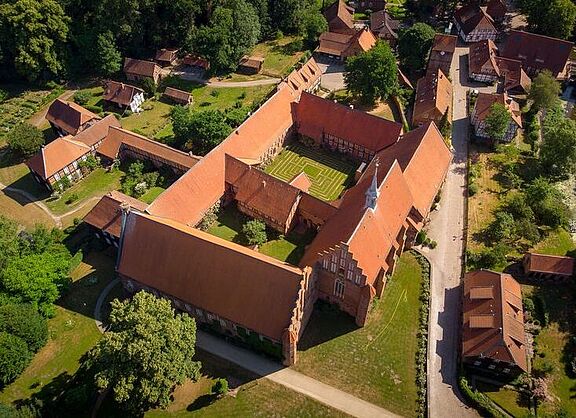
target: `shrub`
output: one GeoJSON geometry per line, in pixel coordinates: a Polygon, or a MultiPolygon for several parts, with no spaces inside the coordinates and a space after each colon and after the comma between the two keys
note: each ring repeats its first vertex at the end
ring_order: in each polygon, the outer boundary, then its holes
{"type": "Polygon", "coordinates": [[[417,245],[423,244],[426,240],[427,239],[426,232],[423,230],[421,230],[417,233],[415,241],[417,245]]]}
{"type": "Polygon", "coordinates": [[[216,98],[217,97],[220,95],[220,91],[216,89],[213,89],[210,94],[211,96],[216,98]]]}
{"type": "Polygon", "coordinates": [[[535,308],[533,300],[529,297],[524,297],[522,301],[524,309],[524,311],[529,312],[532,318],[536,317],[535,316],[535,308]]]}
{"type": "Polygon", "coordinates": [[[42,317],[32,305],[26,304],[9,304],[0,307],[0,331],[14,335],[22,339],[26,342],[28,349],[32,352],[36,352],[47,343],[48,331],[46,319],[42,317]]]}
{"type": "Polygon", "coordinates": [[[65,190],[69,188],[72,184],[69,178],[67,177],[62,177],[56,184],[58,189],[59,187],[60,189],[61,190],[65,190]]]}
{"type": "Polygon", "coordinates": [[[86,91],[78,91],[74,94],[73,98],[74,102],[78,104],[83,106],[87,104],[91,97],[90,93],[86,91]]]}
{"type": "Polygon", "coordinates": [[[254,219],[248,221],[243,225],[242,229],[242,233],[245,237],[246,241],[249,245],[261,245],[267,241],[266,228],[265,223],[259,220],[254,219]]]}
{"type": "Polygon", "coordinates": [[[11,130],[7,139],[8,144],[13,152],[21,156],[26,157],[31,156],[39,151],[44,143],[43,133],[36,127],[28,123],[21,123],[11,130]]]}
{"type": "Polygon", "coordinates": [[[148,78],[145,78],[142,83],[142,86],[144,90],[147,94],[151,96],[155,95],[156,91],[157,91],[157,87],[155,83],[152,79],[148,78]]]}
{"type": "Polygon", "coordinates": [[[4,90],[0,89],[0,104],[8,98],[8,93],[4,90]]]}
{"type": "Polygon", "coordinates": [[[10,383],[18,377],[26,367],[32,358],[32,355],[27,346],[26,342],[21,338],[17,336],[9,334],[5,332],[0,332],[0,383],[5,385],[10,383]]]}
{"type": "Polygon", "coordinates": [[[88,169],[86,170],[92,171],[99,167],[100,163],[98,159],[93,155],[89,155],[85,160],[79,162],[78,164],[79,168],[84,169],[88,169]]]}
{"type": "Polygon", "coordinates": [[[507,416],[500,412],[500,411],[488,397],[481,393],[471,388],[468,383],[464,376],[460,376],[458,381],[460,389],[462,393],[472,404],[483,416],[487,416],[491,417],[502,418],[507,416]]]}
{"type": "Polygon", "coordinates": [[[88,110],[94,113],[99,114],[103,112],[103,108],[102,106],[94,105],[85,105],[84,107],[88,110]]]}
{"type": "Polygon", "coordinates": [[[227,380],[223,378],[218,378],[212,387],[212,393],[221,396],[225,395],[228,391],[228,389],[229,389],[227,380]]]}
{"type": "Polygon", "coordinates": [[[71,204],[79,199],[79,198],[78,194],[74,193],[72,193],[67,199],[65,202],[67,205],[71,204]]]}
{"type": "Polygon", "coordinates": [[[474,196],[478,191],[478,185],[475,183],[471,183],[468,188],[468,195],[470,196],[474,196]]]}

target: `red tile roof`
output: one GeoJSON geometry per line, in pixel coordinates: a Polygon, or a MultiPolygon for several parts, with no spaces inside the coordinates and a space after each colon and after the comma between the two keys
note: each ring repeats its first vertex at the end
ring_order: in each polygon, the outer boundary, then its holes
{"type": "Polygon", "coordinates": [[[45,180],[51,177],[67,166],[90,152],[90,147],[80,142],[74,140],[72,136],[69,135],[64,137],[60,137],[43,147],[39,152],[29,159],[26,163],[29,168],[45,180]]]}
{"type": "Polygon", "coordinates": [[[470,45],[469,54],[469,74],[481,73],[484,66],[488,63],[499,77],[500,73],[500,69],[496,62],[498,49],[492,40],[484,40],[477,42],[470,45]]]}
{"type": "Polygon", "coordinates": [[[147,204],[141,201],[117,191],[112,191],[103,196],[100,200],[83,219],[86,223],[119,239],[121,231],[122,207],[124,205],[142,212],[146,209],[147,204]]]}
{"type": "Polygon", "coordinates": [[[169,63],[176,59],[176,56],[179,50],[180,49],[174,48],[162,48],[156,52],[155,59],[155,60],[163,62],[167,62],[169,63]]]}
{"type": "Polygon", "coordinates": [[[521,111],[518,103],[512,99],[505,93],[499,94],[479,93],[474,108],[474,117],[481,121],[482,121],[489,115],[491,106],[496,103],[498,103],[506,107],[512,120],[521,128],[522,126],[521,111]]]}
{"type": "Polygon", "coordinates": [[[501,0],[490,0],[487,5],[486,9],[486,13],[491,16],[495,20],[502,20],[505,16],[508,10],[506,4],[501,0]]]}
{"type": "Polygon", "coordinates": [[[95,119],[99,119],[99,116],[79,105],[73,102],[56,99],[49,107],[46,115],[46,119],[60,128],[70,135],[76,135],[83,125],[95,119]]]}
{"type": "Polygon", "coordinates": [[[295,115],[296,127],[299,133],[319,141],[323,134],[329,134],[366,148],[375,152],[380,150],[396,142],[402,130],[402,125],[361,111],[351,109],[350,107],[333,102],[308,93],[302,93],[300,100],[295,106],[295,115]]]}
{"type": "Polygon", "coordinates": [[[133,74],[139,76],[154,78],[155,75],[160,69],[157,64],[151,61],[140,60],[136,59],[129,58],[125,58],[124,65],[123,69],[125,73],[129,74],[133,74]]]}
{"type": "Polygon", "coordinates": [[[189,54],[184,57],[183,62],[186,65],[199,67],[204,69],[207,70],[211,67],[207,59],[189,54]]]}
{"type": "Polygon", "coordinates": [[[440,68],[445,74],[449,75],[450,73],[451,65],[457,42],[457,36],[442,34],[436,34],[433,43],[427,67],[427,71],[435,71],[440,68]]]}
{"type": "Polygon", "coordinates": [[[330,31],[334,32],[345,31],[349,31],[353,33],[354,29],[353,14],[353,9],[349,7],[341,0],[337,0],[326,8],[323,13],[325,18],[328,23],[330,31]]]}
{"type": "Polygon", "coordinates": [[[549,255],[534,253],[527,253],[525,256],[525,261],[524,263],[528,273],[548,273],[556,275],[573,276],[575,261],[573,257],[549,255]]]}
{"type": "Polygon", "coordinates": [[[308,90],[317,84],[322,76],[322,72],[314,58],[312,58],[305,63],[298,69],[293,70],[286,79],[286,82],[281,84],[280,87],[286,86],[294,91],[294,93],[299,94],[299,92],[308,90]]]}
{"type": "Polygon", "coordinates": [[[176,102],[184,105],[189,104],[192,100],[192,94],[188,92],[177,89],[170,87],[166,87],[166,88],[163,94],[166,97],[176,102]]]}
{"type": "Polygon", "coordinates": [[[309,189],[312,184],[311,180],[308,177],[305,173],[306,172],[300,172],[299,174],[295,175],[289,183],[290,185],[295,187],[304,192],[308,192],[309,189]]]}
{"type": "Polygon", "coordinates": [[[496,31],[493,20],[483,9],[479,7],[477,3],[472,2],[456,10],[454,14],[454,18],[457,23],[465,34],[467,35],[475,30],[480,25],[486,26],[496,31]]]}
{"type": "Polygon", "coordinates": [[[120,121],[112,114],[109,115],[93,124],[75,136],[73,139],[84,144],[90,147],[94,147],[107,136],[110,127],[121,127],[120,121]]]}
{"type": "Polygon", "coordinates": [[[413,112],[413,123],[417,124],[421,122],[426,122],[435,118],[431,115],[443,115],[447,110],[451,113],[452,101],[452,86],[451,81],[439,68],[436,72],[428,72],[426,76],[421,78],[417,81],[416,94],[413,112]]]}
{"type": "Polygon", "coordinates": [[[118,268],[119,273],[195,306],[276,340],[280,340],[285,329],[291,325],[305,273],[300,269],[254,251],[168,219],[130,212],[127,219],[118,268]]]}
{"type": "Polygon", "coordinates": [[[527,94],[531,85],[531,80],[522,67],[522,63],[518,60],[514,60],[501,57],[496,57],[495,60],[501,74],[504,78],[504,91],[515,90],[520,90],[527,94]]]}
{"type": "Polygon", "coordinates": [[[525,346],[526,341],[524,330],[521,286],[510,275],[484,270],[468,272],[464,278],[463,311],[462,353],[464,358],[469,357],[485,357],[515,364],[523,370],[527,372],[527,364],[525,346]],[[487,292],[487,288],[491,288],[491,292],[487,292]]]}
{"type": "Polygon", "coordinates": [[[128,106],[132,101],[133,97],[137,94],[145,93],[142,89],[134,86],[110,80],[104,81],[104,87],[103,100],[112,102],[124,106],[128,106]]]}
{"type": "Polygon", "coordinates": [[[501,56],[509,59],[521,60],[526,71],[530,67],[539,70],[548,69],[555,77],[563,72],[572,49],[574,43],[563,40],[521,31],[512,30],[507,38],[501,51],[501,56]]]}
{"type": "Polygon", "coordinates": [[[110,127],[108,134],[100,146],[97,150],[98,153],[110,159],[116,159],[122,146],[124,145],[148,154],[173,165],[186,169],[192,167],[198,162],[199,158],[173,148],[130,131],[116,127],[110,127]]]}
{"type": "Polygon", "coordinates": [[[343,55],[344,52],[348,47],[353,35],[349,34],[341,34],[333,32],[325,32],[320,35],[319,39],[319,43],[318,52],[339,57],[343,55]]]}
{"type": "Polygon", "coordinates": [[[434,200],[442,185],[452,159],[452,154],[435,124],[431,122],[424,125],[401,136],[397,143],[377,154],[382,170],[387,170],[396,160],[399,164],[414,199],[413,205],[425,219],[426,218],[434,200]]]}

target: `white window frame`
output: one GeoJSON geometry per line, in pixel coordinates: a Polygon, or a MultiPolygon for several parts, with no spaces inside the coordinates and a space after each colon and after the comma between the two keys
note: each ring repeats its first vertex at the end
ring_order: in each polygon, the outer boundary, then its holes
{"type": "Polygon", "coordinates": [[[334,284],[334,295],[339,298],[342,299],[344,298],[345,287],[345,283],[343,280],[337,279],[334,284]]]}

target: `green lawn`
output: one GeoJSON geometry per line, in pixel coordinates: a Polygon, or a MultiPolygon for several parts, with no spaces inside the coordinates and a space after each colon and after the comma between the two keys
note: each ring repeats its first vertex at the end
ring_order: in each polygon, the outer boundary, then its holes
{"type": "MultiPolygon", "coordinates": [[[[258,251],[277,259],[295,265],[299,262],[304,253],[305,246],[311,242],[315,234],[309,233],[302,235],[290,232],[287,236],[281,235],[274,231],[267,231],[269,241],[259,247],[258,251]]],[[[237,210],[234,205],[230,205],[220,211],[217,221],[206,231],[223,239],[243,245],[244,244],[241,231],[243,224],[248,218],[237,210]]]]}
{"type": "Polygon", "coordinates": [[[69,377],[78,369],[80,357],[100,340],[101,334],[96,327],[93,317],[93,311],[98,295],[114,276],[114,259],[100,252],[93,252],[87,255],[83,263],[73,272],[72,276],[74,283],[64,297],[59,300],[55,317],[49,320],[49,342],[37,353],[32,362],[19,378],[0,392],[0,403],[10,403],[30,398],[33,394],[42,399],[58,391],[69,377]]]}
{"type": "Polygon", "coordinates": [[[109,172],[102,168],[95,170],[66,190],[59,198],[54,200],[50,197],[45,200],[46,205],[56,214],[60,214],[68,212],[81,205],[87,199],[96,196],[102,195],[109,191],[120,189],[120,181],[124,174],[121,170],[113,170],[109,172]],[[73,203],[67,205],[66,201],[74,194],[79,198],[73,203]]]}
{"type": "Polygon", "coordinates": [[[123,128],[145,136],[152,139],[156,134],[164,128],[169,122],[172,105],[169,104],[160,100],[150,99],[145,101],[142,106],[143,112],[139,113],[135,113],[121,119],[121,123],[123,128]]]}
{"type": "Polygon", "coordinates": [[[329,201],[337,199],[354,178],[355,166],[348,162],[339,159],[337,155],[309,148],[297,143],[283,150],[280,155],[264,170],[269,174],[282,180],[289,181],[294,177],[303,171],[307,174],[312,183],[309,191],[311,195],[324,200],[329,201]]]}
{"type": "Polygon", "coordinates": [[[287,36],[277,40],[263,42],[255,46],[250,55],[264,57],[264,61],[262,69],[263,74],[275,77],[283,77],[288,75],[289,71],[298,61],[303,55],[303,51],[294,51],[294,47],[300,38],[296,37],[287,36]]]}
{"type": "Polygon", "coordinates": [[[482,382],[476,382],[476,388],[490,398],[495,403],[515,417],[521,418],[530,416],[530,409],[528,408],[527,399],[518,392],[511,389],[503,388],[482,382]]]}
{"type": "Polygon", "coordinates": [[[421,268],[416,258],[410,253],[404,253],[399,260],[396,272],[388,283],[382,299],[376,303],[371,312],[367,324],[362,328],[357,328],[352,318],[324,304],[320,304],[315,310],[300,343],[299,359],[294,368],[312,377],[404,416],[415,416],[417,404],[417,390],[415,380],[416,370],[415,359],[419,312],[419,297],[421,277],[421,268]]]}
{"type": "Polygon", "coordinates": [[[156,186],[151,188],[138,199],[142,201],[149,204],[153,202],[165,189],[161,187],[156,186]]]}
{"type": "Polygon", "coordinates": [[[572,239],[571,234],[564,229],[561,228],[557,230],[550,231],[545,239],[539,243],[534,247],[533,251],[546,254],[557,255],[566,255],[576,249],[576,245],[572,239]]]}

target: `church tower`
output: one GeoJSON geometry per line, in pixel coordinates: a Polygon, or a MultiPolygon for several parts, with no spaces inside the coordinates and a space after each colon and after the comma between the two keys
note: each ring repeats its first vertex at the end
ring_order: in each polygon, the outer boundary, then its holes
{"type": "Polygon", "coordinates": [[[379,162],[376,160],[376,166],[375,170],[370,187],[366,190],[365,195],[365,208],[373,211],[376,209],[377,201],[379,196],[378,183],[377,177],[378,173],[379,162]]]}

